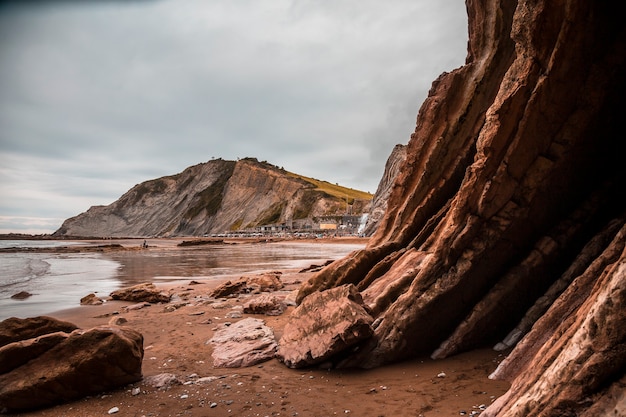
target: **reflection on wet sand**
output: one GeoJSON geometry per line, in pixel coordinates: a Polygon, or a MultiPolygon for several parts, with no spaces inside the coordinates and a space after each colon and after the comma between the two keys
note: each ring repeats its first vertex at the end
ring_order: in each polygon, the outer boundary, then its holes
{"type": "Polygon", "coordinates": [[[343,244],[286,242],[260,244],[248,243],[215,245],[186,248],[164,248],[152,247],[146,250],[136,251],[125,251],[106,253],[107,257],[120,263],[117,276],[121,287],[155,280],[198,279],[220,277],[278,269],[298,269],[307,267],[312,264],[340,258],[355,250],[363,248],[364,244],[343,244]]]}

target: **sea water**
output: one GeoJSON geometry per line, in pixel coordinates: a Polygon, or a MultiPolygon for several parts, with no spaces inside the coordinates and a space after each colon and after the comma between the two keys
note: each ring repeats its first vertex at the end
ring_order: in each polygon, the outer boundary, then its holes
{"type": "MultiPolygon", "coordinates": [[[[22,317],[41,315],[54,311],[79,305],[80,299],[90,293],[106,295],[118,287],[115,277],[121,265],[115,261],[104,257],[100,254],[86,253],[72,253],[68,254],[58,253],[12,252],[10,253],[0,253],[0,320],[13,316],[22,317]],[[15,299],[11,296],[21,292],[33,294],[25,299],[15,299]]],[[[0,247],[38,248],[60,246],[70,246],[73,242],[37,241],[0,241],[0,247]]]]}
{"type": "MultiPolygon", "coordinates": [[[[5,253],[0,253],[0,321],[10,317],[28,317],[47,314],[64,309],[79,306],[81,298],[92,293],[104,298],[116,289],[145,282],[152,282],[195,279],[202,280],[283,269],[303,268],[329,260],[340,258],[365,245],[359,244],[305,243],[295,242],[278,242],[276,243],[254,244],[249,243],[212,245],[201,247],[167,249],[153,246],[145,250],[71,253],[37,252],[28,251],[5,253]],[[15,299],[10,297],[22,291],[33,294],[25,299],[15,299]]],[[[79,242],[57,241],[0,241],[0,247],[20,247],[24,248],[68,246],[79,242]]]]}

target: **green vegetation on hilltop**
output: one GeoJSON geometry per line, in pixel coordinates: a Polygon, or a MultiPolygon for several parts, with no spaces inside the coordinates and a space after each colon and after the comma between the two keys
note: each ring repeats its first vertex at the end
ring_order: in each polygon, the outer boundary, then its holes
{"type": "Polygon", "coordinates": [[[370,193],[341,186],[337,184],[332,184],[326,181],[319,180],[285,171],[287,175],[297,178],[312,184],[316,191],[317,190],[323,192],[329,195],[343,200],[347,200],[348,204],[352,204],[356,200],[371,200],[374,196],[370,193]]]}
{"type": "Polygon", "coordinates": [[[258,159],[251,157],[241,158],[242,161],[246,161],[266,168],[276,170],[294,178],[304,181],[312,185],[314,190],[320,191],[334,197],[348,202],[348,204],[353,204],[354,200],[369,200],[373,199],[373,194],[370,193],[341,186],[338,184],[332,184],[326,181],[319,180],[290,172],[281,167],[272,164],[266,161],[258,161],[258,159]]]}

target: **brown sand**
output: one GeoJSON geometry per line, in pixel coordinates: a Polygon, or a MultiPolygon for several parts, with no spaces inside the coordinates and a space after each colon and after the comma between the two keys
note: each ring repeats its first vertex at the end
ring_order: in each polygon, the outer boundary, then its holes
{"type": "MultiPolygon", "coordinates": [[[[105,416],[114,406],[120,410],[114,416],[298,416],[302,417],[343,415],[364,416],[459,416],[463,410],[469,415],[490,403],[508,389],[508,384],[486,378],[504,356],[489,349],[474,351],[447,359],[434,361],[426,357],[370,370],[289,369],[275,359],[249,368],[216,368],[212,366],[211,345],[206,343],[221,324],[238,320],[225,317],[232,307],[241,304],[242,300],[231,298],[217,310],[210,305],[190,304],[172,311],[165,311],[165,305],[153,305],[142,309],[124,312],[127,302],[109,301],[101,306],[84,306],[56,313],[55,317],[73,322],[83,329],[107,324],[115,311],[129,321],[123,325],[139,330],[144,337],[143,377],[167,373],[174,374],[183,381],[192,381],[194,373],[198,377],[216,376],[220,378],[205,384],[177,385],[160,390],[139,382],[115,391],[42,410],[19,414],[26,416],[57,417],[105,416]],[[140,393],[133,396],[132,389],[139,387],[140,393]]],[[[195,296],[208,294],[217,282],[183,285],[179,281],[170,289],[183,299],[193,300],[195,296]]],[[[284,270],[283,279],[289,289],[296,289],[311,274],[284,270]]],[[[265,320],[279,338],[292,306],[282,316],[256,316],[265,320]]]]}

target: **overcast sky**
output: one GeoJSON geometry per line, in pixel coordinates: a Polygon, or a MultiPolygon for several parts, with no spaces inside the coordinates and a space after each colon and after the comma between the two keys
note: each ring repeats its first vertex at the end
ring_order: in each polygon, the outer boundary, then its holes
{"type": "Polygon", "coordinates": [[[92,205],[110,204],[137,183],[180,172],[189,166],[216,158],[230,159],[256,157],[296,173],[374,193],[388,157],[395,143],[407,143],[415,125],[416,114],[436,76],[464,64],[467,41],[467,16],[463,0],[320,0],[175,0],[92,1],[0,1],[0,232],[51,233],[67,218],[85,211],[92,205]]]}

